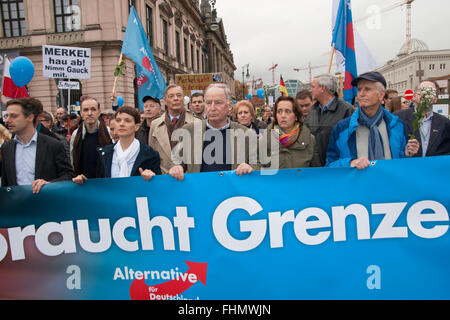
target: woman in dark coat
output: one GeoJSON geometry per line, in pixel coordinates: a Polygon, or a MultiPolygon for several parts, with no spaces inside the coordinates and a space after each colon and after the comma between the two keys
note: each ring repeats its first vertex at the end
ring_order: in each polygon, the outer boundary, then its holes
{"type": "MultiPolygon", "coordinates": [[[[140,114],[135,108],[127,107],[122,107],[115,113],[115,120],[117,124],[117,133],[119,137],[119,141],[115,144],[102,147],[97,150],[100,156],[103,168],[102,173],[102,177],[107,178],[121,178],[133,176],[142,176],[146,181],[150,181],[154,175],[161,175],[160,162],[160,158],[158,153],[150,147],[140,142],[135,138],[135,134],[140,126],[140,114]]],[[[80,175],[72,180],[78,184],[82,184],[87,177],[80,175]]]]}

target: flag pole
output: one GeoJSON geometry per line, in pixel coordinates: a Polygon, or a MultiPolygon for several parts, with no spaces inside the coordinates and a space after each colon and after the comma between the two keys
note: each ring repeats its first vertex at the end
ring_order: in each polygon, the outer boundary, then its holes
{"type": "MultiPolygon", "coordinates": [[[[116,93],[117,88],[118,80],[120,76],[120,72],[117,76],[115,76],[113,89],[112,92],[111,101],[114,101],[114,97],[116,93]]],[[[119,66],[123,61],[123,55],[121,52],[118,64],[119,66]]]]}
{"type": "Polygon", "coordinates": [[[330,58],[328,68],[328,74],[330,74],[333,60],[334,55],[335,51],[335,44],[333,44],[332,49],[330,54],[330,58]]]}

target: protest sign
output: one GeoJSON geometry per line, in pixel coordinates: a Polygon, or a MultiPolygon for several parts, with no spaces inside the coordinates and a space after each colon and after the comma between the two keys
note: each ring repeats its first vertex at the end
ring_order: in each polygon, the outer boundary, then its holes
{"type": "Polygon", "coordinates": [[[50,78],[73,79],[89,79],[91,75],[91,48],[85,48],[64,47],[56,46],[49,46],[45,45],[42,47],[43,69],[43,76],[50,78]]]}

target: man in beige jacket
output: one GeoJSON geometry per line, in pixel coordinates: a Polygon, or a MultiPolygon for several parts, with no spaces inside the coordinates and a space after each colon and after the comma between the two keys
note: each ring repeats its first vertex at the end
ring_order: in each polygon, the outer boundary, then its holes
{"type": "Polygon", "coordinates": [[[163,101],[167,108],[165,113],[151,123],[149,135],[149,146],[159,153],[161,161],[161,168],[162,174],[168,174],[169,171],[174,165],[171,158],[172,148],[176,145],[177,141],[172,139],[173,132],[187,124],[195,122],[194,120],[201,122],[201,120],[195,118],[193,114],[185,110],[183,90],[181,87],[175,85],[171,85],[166,89],[163,101]]]}
{"type": "Polygon", "coordinates": [[[228,114],[232,104],[231,95],[229,89],[223,84],[212,84],[207,89],[205,95],[205,99],[207,119],[200,122],[194,122],[185,126],[176,132],[176,137],[182,141],[174,148],[172,155],[175,165],[170,169],[169,174],[177,180],[182,181],[185,173],[213,172],[230,171],[235,170],[238,175],[248,174],[255,170],[259,169],[257,162],[257,158],[253,159],[257,152],[257,138],[255,132],[237,123],[230,121],[228,114]]]}

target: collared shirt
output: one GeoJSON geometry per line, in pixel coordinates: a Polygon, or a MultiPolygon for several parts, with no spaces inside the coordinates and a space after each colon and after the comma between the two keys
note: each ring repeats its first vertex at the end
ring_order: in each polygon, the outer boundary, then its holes
{"type": "Polygon", "coordinates": [[[323,107],[320,103],[318,104],[321,110],[321,114],[322,113],[328,110],[331,105],[335,100],[337,98],[333,97],[329,102],[329,103],[324,106],[323,107]]]}
{"type": "Polygon", "coordinates": [[[170,114],[169,112],[169,117],[171,122],[173,123],[173,119],[177,119],[177,122],[180,118],[181,114],[177,116],[174,116],[170,115],[170,114]]]}
{"type": "Polygon", "coordinates": [[[213,127],[209,124],[208,120],[206,120],[206,124],[207,128],[215,130],[220,130],[218,131],[222,130],[227,129],[230,127],[231,122],[232,121],[228,120],[228,123],[224,126],[221,128],[217,129],[213,127]]]}
{"type": "Polygon", "coordinates": [[[420,133],[422,142],[422,148],[423,152],[422,156],[425,157],[426,155],[430,139],[431,132],[431,128],[433,112],[430,112],[430,114],[426,119],[422,121],[422,125],[420,129],[420,133]]]}
{"type": "Polygon", "coordinates": [[[23,144],[15,135],[14,139],[16,142],[15,163],[16,169],[16,178],[18,186],[27,185],[31,185],[35,179],[35,166],[36,158],[37,142],[37,138],[38,134],[36,130],[31,140],[27,144],[23,144]]]}

